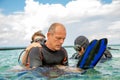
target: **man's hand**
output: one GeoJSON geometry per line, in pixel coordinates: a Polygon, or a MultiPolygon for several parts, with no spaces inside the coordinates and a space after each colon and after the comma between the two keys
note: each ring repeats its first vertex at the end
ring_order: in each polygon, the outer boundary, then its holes
{"type": "Polygon", "coordinates": [[[28,52],[31,48],[36,47],[43,47],[39,44],[41,43],[35,42],[31,43],[26,49],[28,52]]]}

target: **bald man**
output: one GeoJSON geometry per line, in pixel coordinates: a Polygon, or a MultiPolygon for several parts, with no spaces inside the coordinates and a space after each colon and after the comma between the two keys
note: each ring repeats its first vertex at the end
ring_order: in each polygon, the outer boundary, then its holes
{"type": "Polygon", "coordinates": [[[64,66],[68,65],[68,55],[66,51],[62,46],[63,43],[66,37],[66,30],[63,24],[59,23],[53,23],[48,30],[47,37],[47,41],[44,43],[40,45],[43,47],[33,47],[30,51],[28,59],[29,66],[30,68],[34,68],[42,66],[47,66],[62,65],[66,65],[64,66]]]}

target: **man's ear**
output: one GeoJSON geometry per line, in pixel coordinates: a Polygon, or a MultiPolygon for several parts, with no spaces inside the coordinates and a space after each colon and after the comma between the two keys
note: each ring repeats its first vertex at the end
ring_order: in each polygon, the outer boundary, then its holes
{"type": "Polygon", "coordinates": [[[82,56],[85,51],[84,47],[81,47],[81,51],[80,52],[82,56]]]}
{"type": "Polygon", "coordinates": [[[47,34],[47,37],[48,39],[51,34],[49,31],[47,34]]]}

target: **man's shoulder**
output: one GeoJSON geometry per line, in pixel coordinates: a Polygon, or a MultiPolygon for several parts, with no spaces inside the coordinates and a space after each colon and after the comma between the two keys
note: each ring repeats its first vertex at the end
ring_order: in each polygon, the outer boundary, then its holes
{"type": "Polygon", "coordinates": [[[68,51],[63,47],[62,46],[60,50],[64,51],[68,51]]]}
{"type": "Polygon", "coordinates": [[[61,47],[61,49],[66,49],[63,47],[61,47]]]}
{"type": "Polygon", "coordinates": [[[68,54],[66,49],[63,47],[61,47],[60,51],[59,49],[60,53],[63,53],[67,55],[68,54]]]}

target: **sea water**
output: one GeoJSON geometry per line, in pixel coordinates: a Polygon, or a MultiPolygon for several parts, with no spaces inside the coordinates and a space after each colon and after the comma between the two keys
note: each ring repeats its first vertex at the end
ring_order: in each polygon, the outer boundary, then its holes
{"type": "MultiPolygon", "coordinates": [[[[102,63],[98,63],[95,67],[94,69],[90,69],[86,71],[86,72],[82,74],[78,73],[70,73],[65,75],[65,74],[55,78],[46,78],[46,77],[41,75],[39,71],[37,74],[30,71],[22,70],[21,66],[19,66],[18,59],[19,55],[22,50],[22,49],[19,50],[0,50],[0,80],[48,80],[46,79],[55,80],[120,80],[120,50],[110,50],[111,54],[112,52],[113,58],[110,60],[106,61],[102,63]]],[[[74,52],[75,54],[75,50],[72,48],[67,47],[66,49],[68,53],[69,58],[71,57],[74,52]]],[[[74,66],[76,64],[76,60],[70,59],[69,60],[69,66],[74,66]]],[[[120,49],[120,46],[109,46],[116,49],[120,49]]]]}

